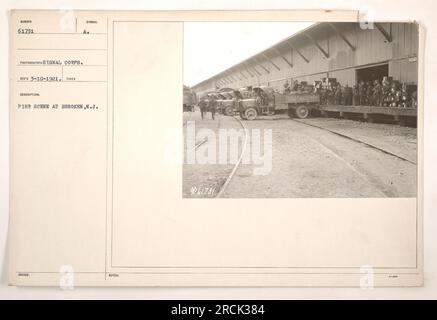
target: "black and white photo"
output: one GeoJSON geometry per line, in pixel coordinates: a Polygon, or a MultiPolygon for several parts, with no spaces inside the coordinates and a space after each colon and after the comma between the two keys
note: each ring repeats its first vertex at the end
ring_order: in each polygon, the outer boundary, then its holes
{"type": "Polygon", "coordinates": [[[418,25],[414,23],[360,23],[238,22],[192,22],[184,25],[184,84],[183,129],[184,139],[183,198],[349,198],[416,197],[418,78],[418,25]]]}

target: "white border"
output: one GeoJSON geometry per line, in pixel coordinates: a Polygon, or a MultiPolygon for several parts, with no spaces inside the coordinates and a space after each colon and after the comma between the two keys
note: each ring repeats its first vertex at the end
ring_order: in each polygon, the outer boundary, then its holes
{"type": "Polygon", "coordinates": [[[279,1],[271,2],[260,0],[253,0],[249,3],[233,0],[217,0],[206,2],[199,0],[168,0],[157,3],[148,3],[138,0],[125,1],[109,0],[102,2],[93,0],[57,1],[5,1],[0,2],[1,13],[0,24],[2,35],[0,39],[0,59],[2,66],[8,66],[8,42],[9,26],[7,9],[55,9],[59,8],[123,10],[142,10],[235,9],[337,9],[362,10],[376,20],[405,21],[414,18],[425,28],[426,43],[424,79],[424,108],[425,112],[424,125],[424,167],[425,171],[424,188],[424,238],[425,286],[420,288],[380,288],[372,290],[341,288],[170,288],[83,288],[67,291],[54,288],[16,288],[7,286],[7,279],[5,255],[8,219],[8,146],[9,136],[8,70],[4,67],[0,77],[0,87],[2,91],[0,103],[0,268],[1,272],[0,297],[4,299],[49,298],[101,298],[184,299],[249,299],[253,298],[286,299],[303,299],[307,298],[320,299],[326,298],[373,299],[424,299],[437,298],[437,213],[437,190],[435,186],[437,151],[433,144],[437,137],[437,111],[432,107],[437,102],[432,93],[437,84],[432,82],[432,75],[437,73],[437,64],[432,53],[436,52],[437,22],[433,14],[437,8],[437,3],[429,1],[420,6],[411,1],[387,0],[383,2],[375,0],[325,1],[308,0],[304,2],[300,1],[279,1]]]}

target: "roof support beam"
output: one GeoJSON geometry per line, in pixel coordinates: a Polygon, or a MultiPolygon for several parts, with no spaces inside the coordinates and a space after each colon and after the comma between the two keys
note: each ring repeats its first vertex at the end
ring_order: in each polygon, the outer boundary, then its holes
{"type": "Polygon", "coordinates": [[[253,58],[258,65],[267,73],[270,73],[270,71],[262,65],[262,63],[255,57],[253,58]]]}
{"type": "Polygon", "coordinates": [[[329,54],[325,51],[313,37],[307,33],[304,33],[305,36],[319,49],[326,58],[329,58],[329,54]]]}
{"type": "Polygon", "coordinates": [[[255,77],[257,75],[253,72],[254,71],[249,69],[250,67],[247,69],[246,70],[251,77],[255,77]]]}
{"type": "Polygon", "coordinates": [[[291,69],[293,66],[293,65],[290,60],[289,62],[288,59],[284,57],[278,49],[274,48],[273,49],[287,64],[291,69]]]}
{"type": "Polygon", "coordinates": [[[241,71],[240,70],[240,74],[246,79],[247,79],[246,75],[241,71]]]}
{"type": "Polygon", "coordinates": [[[245,67],[246,72],[252,77],[254,77],[254,76],[251,71],[249,71],[250,66],[249,66],[247,62],[243,62],[243,64],[245,67]]]}
{"type": "Polygon", "coordinates": [[[231,82],[232,82],[236,81],[235,77],[229,72],[227,72],[227,75],[230,80],[231,78],[231,82]]]}
{"type": "Polygon", "coordinates": [[[241,81],[242,80],[238,73],[239,72],[234,71],[233,76],[237,81],[241,81]]]}
{"type": "Polygon", "coordinates": [[[257,70],[259,69],[255,69],[257,68],[253,65],[251,65],[251,67],[257,74],[257,75],[261,76],[263,74],[259,71],[257,70]]]}
{"type": "Polygon", "coordinates": [[[239,76],[237,71],[233,68],[231,68],[229,72],[230,72],[231,77],[233,77],[236,81],[240,81],[241,80],[240,76],[239,76]]]}
{"type": "Polygon", "coordinates": [[[391,27],[391,23],[390,26],[390,33],[388,33],[380,23],[374,23],[374,25],[381,33],[384,37],[387,42],[392,42],[391,27]]]}
{"type": "Polygon", "coordinates": [[[253,73],[253,71],[255,71],[254,73],[255,75],[253,76],[263,75],[252,65],[254,64],[250,64],[247,62],[245,62],[245,65],[249,68],[247,69],[248,71],[250,67],[253,73]]]}
{"type": "Polygon", "coordinates": [[[289,48],[291,48],[296,51],[299,55],[305,62],[309,63],[309,59],[308,59],[296,48],[292,42],[288,41],[285,42],[291,47],[289,48]]]}
{"type": "Polygon", "coordinates": [[[352,51],[355,51],[356,49],[357,48],[350,43],[350,42],[333,23],[329,23],[329,24],[331,27],[344,42],[350,47],[352,51]]]}
{"type": "Polygon", "coordinates": [[[262,56],[279,71],[281,70],[272,60],[272,59],[268,57],[265,53],[262,53],[262,56]]]}

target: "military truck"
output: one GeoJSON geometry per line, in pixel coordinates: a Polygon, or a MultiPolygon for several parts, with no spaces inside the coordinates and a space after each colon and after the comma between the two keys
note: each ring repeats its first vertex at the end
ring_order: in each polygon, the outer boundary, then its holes
{"type": "Polygon", "coordinates": [[[194,110],[194,108],[197,103],[196,95],[195,94],[192,90],[192,89],[187,86],[184,85],[183,88],[183,111],[186,112],[193,112],[194,110]]]}
{"type": "Polygon", "coordinates": [[[222,90],[218,92],[216,92],[216,93],[219,98],[218,97],[217,104],[217,111],[225,115],[230,116],[234,115],[234,110],[236,109],[237,105],[238,98],[235,95],[234,90],[222,90]]]}
{"type": "Polygon", "coordinates": [[[311,111],[319,107],[320,99],[319,94],[302,92],[279,93],[274,90],[274,88],[267,86],[261,86],[248,89],[245,98],[242,94],[242,96],[238,103],[238,112],[241,118],[247,120],[253,120],[262,115],[272,115],[284,113],[288,114],[290,117],[305,118],[309,116],[311,111]]]}

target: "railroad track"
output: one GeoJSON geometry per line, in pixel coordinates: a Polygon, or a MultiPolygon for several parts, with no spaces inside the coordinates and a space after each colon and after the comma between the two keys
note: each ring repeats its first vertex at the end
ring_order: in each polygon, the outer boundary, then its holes
{"type": "Polygon", "coordinates": [[[183,127],[185,127],[187,123],[187,122],[191,120],[192,114],[195,112],[190,112],[188,118],[189,119],[186,119],[183,123],[183,127]]]}
{"type": "MultiPolygon", "coordinates": [[[[195,150],[202,145],[208,141],[208,139],[207,137],[203,139],[195,144],[195,150]]],[[[188,117],[189,118],[185,120],[183,124],[183,128],[186,127],[187,123],[187,122],[191,121],[193,112],[190,112],[188,117]]],[[[218,122],[217,129],[217,131],[220,127],[221,118],[218,118],[218,122]]]]}
{"type": "MultiPolygon", "coordinates": [[[[220,189],[215,196],[215,198],[220,198],[232,179],[242,161],[244,153],[246,149],[248,142],[248,136],[247,129],[239,118],[235,116],[232,117],[237,121],[244,131],[245,135],[243,147],[240,155],[230,174],[229,174],[224,183],[220,188],[220,189]]],[[[205,138],[195,143],[195,150],[198,150],[197,149],[208,141],[208,137],[205,137],[205,138]]],[[[221,124],[221,116],[219,116],[217,125],[216,130],[217,132],[220,128],[221,124]]],[[[189,117],[183,124],[184,128],[186,126],[187,122],[191,120],[191,113],[189,117]]]]}
{"type": "MultiPolygon", "coordinates": [[[[208,141],[208,137],[205,137],[205,138],[195,144],[195,150],[202,145],[208,141]]],[[[221,117],[219,117],[218,120],[218,122],[216,130],[218,130],[220,127],[221,121],[221,117]]],[[[189,121],[188,119],[187,121],[189,121]]]]}
{"type": "MultiPolygon", "coordinates": [[[[357,174],[370,185],[374,186],[381,195],[391,197],[397,194],[396,192],[385,186],[376,178],[370,172],[360,170],[339,155],[333,150],[316,139],[324,147],[334,156],[345,162],[348,167],[357,174]]],[[[232,170],[226,178],[224,183],[219,185],[217,193],[212,197],[217,198],[222,198],[224,194],[233,180],[241,164],[248,147],[249,141],[249,137],[248,130],[243,121],[237,116],[232,117],[238,122],[239,126],[243,129],[245,134],[242,148],[238,160],[233,166],[232,170]]],[[[395,158],[413,165],[417,163],[403,156],[389,151],[372,144],[333,130],[314,124],[309,124],[298,119],[291,120],[304,125],[326,131],[348,140],[358,143],[395,158]]],[[[206,138],[195,144],[196,149],[208,141],[208,139],[206,138]]],[[[218,130],[220,127],[220,117],[217,128],[218,130]]]]}
{"type": "Polygon", "coordinates": [[[245,133],[244,143],[242,149],[240,156],[233,168],[231,172],[217,194],[216,194],[215,198],[220,198],[226,189],[230,182],[234,176],[238,168],[241,163],[248,144],[248,132],[242,121],[236,116],[232,116],[240,125],[244,131],[245,133]]]}
{"type": "Polygon", "coordinates": [[[414,165],[418,164],[417,163],[397,154],[391,152],[386,150],[367,142],[352,137],[330,129],[316,125],[307,123],[303,121],[296,119],[291,119],[291,120],[307,126],[313,127],[327,131],[339,136],[355,142],[360,143],[386,154],[390,155],[399,159],[405,161],[414,165]]]}

